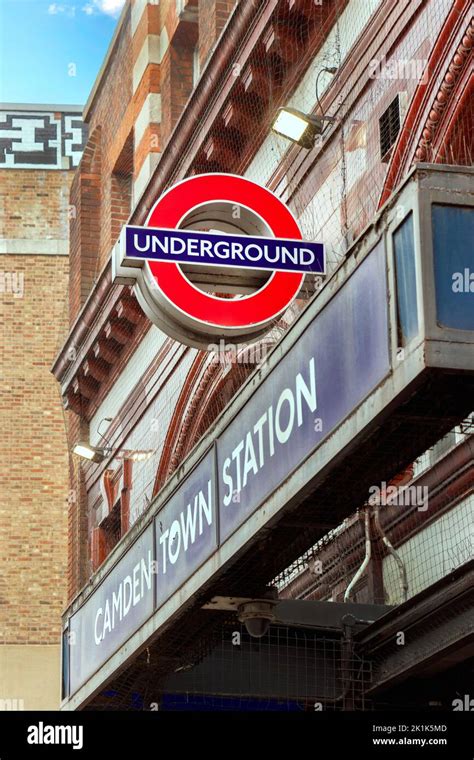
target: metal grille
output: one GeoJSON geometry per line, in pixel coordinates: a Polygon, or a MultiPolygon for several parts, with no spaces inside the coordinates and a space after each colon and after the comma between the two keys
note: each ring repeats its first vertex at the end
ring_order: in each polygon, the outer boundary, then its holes
{"type": "MultiPolygon", "coordinates": [[[[198,609],[207,599],[205,593],[190,617],[184,616],[179,626],[140,655],[129,669],[113,681],[113,687],[96,698],[90,706],[94,709],[223,709],[305,710],[324,709],[382,709],[389,704],[395,709],[398,699],[371,698],[371,675],[397,647],[394,638],[382,652],[366,657],[356,644],[344,652],[341,639],[332,634],[273,626],[264,641],[249,641],[243,628],[233,619],[222,625],[222,613],[198,609]],[[222,693],[221,673],[232,673],[234,682],[241,684],[231,695],[222,693]],[[271,690],[267,674],[274,671],[282,694],[271,690]],[[231,643],[236,631],[243,642],[237,646],[231,643]],[[249,656],[250,649],[259,654],[253,661],[249,656]],[[344,681],[347,691],[340,688],[344,681]]],[[[371,512],[370,532],[372,551],[369,565],[352,586],[348,599],[360,603],[378,601],[403,609],[404,600],[411,601],[447,577],[468,567],[474,556],[474,464],[472,456],[472,437],[464,435],[435,465],[417,474],[413,465],[391,481],[403,497],[398,504],[369,504],[369,500],[274,578],[281,597],[342,601],[364,560],[366,548],[366,512],[371,512]],[[424,509],[424,492],[411,491],[412,497],[407,500],[405,489],[415,482],[428,482],[428,509],[424,509]],[[380,530],[389,541],[391,552],[375,528],[373,518],[376,505],[379,512],[380,530]]],[[[259,551],[247,568],[245,564],[240,568],[238,578],[230,580],[242,594],[257,594],[259,579],[254,576],[259,551]]],[[[318,504],[322,519],[329,519],[336,503],[318,504]]],[[[452,620],[451,633],[455,637],[460,624],[456,619],[457,611],[442,612],[452,620]]],[[[272,552],[271,542],[259,548],[278,563],[278,553],[272,552]]],[[[412,691],[411,698],[419,706],[424,694],[412,691]]],[[[436,643],[435,626],[441,618],[435,614],[431,627],[436,643]]],[[[414,664],[416,659],[412,653],[408,661],[414,664]]],[[[464,430],[469,423],[465,422],[457,430],[464,430]]],[[[454,674],[449,683],[457,684],[454,674]]],[[[431,628],[423,623],[428,635],[431,628]]]]}
{"type": "Polygon", "coordinates": [[[410,467],[387,483],[374,484],[368,499],[360,510],[330,531],[312,548],[276,577],[273,582],[284,596],[337,601],[343,601],[349,585],[363,561],[366,551],[365,514],[370,511],[369,537],[372,544],[371,561],[366,572],[357,581],[351,593],[351,601],[365,602],[372,599],[389,604],[400,604],[447,575],[474,557],[474,463],[471,452],[472,434],[464,432],[471,430],[472,414],[467,419],[428,450],[410,467]],[[379,527],[374,522],[376,507],[379,527]]]}
{"type": "Polygon", "coordinates": [[[189,648],[187,661],[177,666],[174,673],[163,678],[156,675],[151,665],[148,674],[144,673],[141,689],[126,694],[115,688],[104,692],[95,703],[106,709],[175,710],[200,710],[317,711],[321,710],[366,709],[367,705],[364,694],[370,683],[371,665],[356,653],[352,644],[339,635],[323,636],[320,632],[274,625],[263,639],[252,639],[237,621],[217,626],[206,648],[189,648]]]}
{"type": "Polygon", "coordinates": [[[398,94],[380,118],[379,122],[380,140],[380,152],[382,161],[387,161],[389,157],[391,148],[394,144],[399,134],[401,122],[400,113],[400,97],[398,94]]]}

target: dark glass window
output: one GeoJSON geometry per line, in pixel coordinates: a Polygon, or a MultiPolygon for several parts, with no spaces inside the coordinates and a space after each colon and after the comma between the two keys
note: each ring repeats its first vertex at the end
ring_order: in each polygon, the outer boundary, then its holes
{"type": "Polygon", "coordinates": [[[62,635],[62,699],[65,699],[69,694],[69,630],[65,630],[62,635]]]}
{"type": "Polygon", "coordinates": [[[397,296],[398,346],[405,346],[418,332],[418,321],[417,296],[414,239],[413,215],[409,215],[395,232],[393,238],[397,296]]]}
{"type": "Polygon", "coordinates": [[[382,162],[388,160],[391,148],[397,139],[401,124],[400,113],[400,100],[398,94],[379,119],[380,143],[380,149],[382,162]]]}
{"type": "Polygon", "coordinates": [[[432,223],[437,322],[441,326],[457,329],[474,330],[474,209],[469,207],[433,204],[432,209],[432,223]]]}

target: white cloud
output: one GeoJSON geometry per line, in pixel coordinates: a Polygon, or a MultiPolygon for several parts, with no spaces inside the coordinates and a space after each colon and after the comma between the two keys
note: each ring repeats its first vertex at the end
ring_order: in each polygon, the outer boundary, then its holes
{"type": "Polygon", "coordinates": [[[72,5],[66,4],[50,3],[46,12],[50,15],[66,14],[68,16],[74,16],[76,8],[72,5]]]}
{"type": "Polygon", "coordinates": [[[90,0],[81,10],[88,15],[92,15],[98,13],[103,13],[110,16],[117,17],[125,4],[125,0],[90,0]]]}

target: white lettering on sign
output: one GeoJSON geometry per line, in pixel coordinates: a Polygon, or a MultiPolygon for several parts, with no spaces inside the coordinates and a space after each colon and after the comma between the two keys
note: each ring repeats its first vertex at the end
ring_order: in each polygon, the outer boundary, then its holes
{"type": "Polygon", "coordinates": [[[212,514],[212,482],[210,478],[207,485],[207,498],[201,489],[187,506],[171,524],[170,528],[166,529],[159,538],[159,542],[162,548],[162,555],[161,572],[166,575],[168,564],[174,565],[182,552],[186,553],[195,542],[198,537],[202,535],[206,525],[211,526],[213,521],[212,514]]]}
{"type": "Polygon", "coordinates": [[[222,476],[226,490],[223,497],[224,506],[230,505],[236,493],[240,493],[246,487],[250,477],[257,475],[264,467],[266,462],[275,454],[275,440],[284,445],[290,441],[294,430],[303,424],[305,410],[313,413],[317,408],[317,398],[314,356],[308,363],[308,375],[306,380],[301,373],[296,374],[294,386],[285,388],[281,393],[275,405],[271,404],[255,423],[253,427],[237,445],[223,463],[222,476]]]}
{"type": "Polygon", "coordinates": [[[314,252],[299,241],[276,244],[271,249],[268,243],[263,242],[250,242],[245,244],[232,240],[183,239],[173,234],[169,231],[162,231],[166,236],[161,238],[151,232],[141,242],[139,233],[133,233],[133,249],[139,253],[158,254],[172,257],[187,256],[185,257],[212,258],[249,263],[265,262],[279,266],[285,266],[289,263],[295,266],[309,267],[315,263],[316,259],[314,252]]]}
{"type": "Polygon", "coordinates": [[[151,549],[147,553],[147,559],[142,558],[134,567],[131,573],[126,576],[119,584],[118,588],[112,592],[111,596],[107,597],[105,603],[97,609],[94,621],[94,635],[95,643],[98,647],[106,636],[112,632],[116,627],[128,614],[131,608],[137,605],[151,589],[153,560],[151,549]]]}

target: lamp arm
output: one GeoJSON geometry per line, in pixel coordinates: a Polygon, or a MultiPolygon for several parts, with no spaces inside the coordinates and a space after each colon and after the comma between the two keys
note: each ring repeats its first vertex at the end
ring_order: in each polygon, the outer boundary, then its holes
{"type": "MultiPolygon", "coordinates": [[[[107,437],[100,432],[100,428],[103,422],[112,422],[113,418],[104,417],[99,423],[96,430],[97,433],[103,441],[107,444],[109,441],[107,437]]],[[[109,450],[113,450],[110,447],[109,448],[109,450]]],[[[106,446],[102,448],[106,449],[106,446]]]]}
{"type": "Polygon", "coordinates": [[[320,75],[324,72],[329,73],[333,75],[339,70],[335,67],[324,67],[319,70],[316,79],[315,86],[316,94],[316,98],[321,120],[332,121],[332,117],[326,117],[322,108],[321,103],[319,97],[319,79],[320,75]]]}

